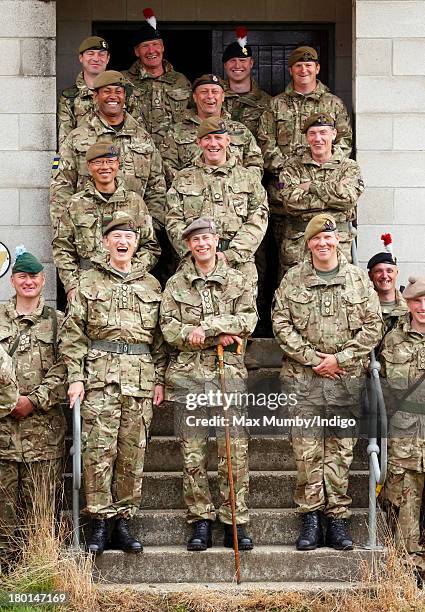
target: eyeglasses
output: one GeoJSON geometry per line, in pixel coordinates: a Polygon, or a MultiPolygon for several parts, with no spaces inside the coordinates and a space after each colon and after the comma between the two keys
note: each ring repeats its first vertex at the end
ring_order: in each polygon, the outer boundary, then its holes
{"type": "Polygon", "coordinates": [[[117,160],[117,156],[113,158],[106,158],[98,159],[90,161],[91,164],[96,167],[100,167],[104,165],[109,166],[110,166],[114,165],[117,160]]]}

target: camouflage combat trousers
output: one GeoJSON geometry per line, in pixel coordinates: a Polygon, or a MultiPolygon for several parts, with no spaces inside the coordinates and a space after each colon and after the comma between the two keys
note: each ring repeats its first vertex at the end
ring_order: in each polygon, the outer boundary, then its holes
{"type": "MultiPolygon", "coordinates": [[[[357,440],[352,437],[344,437],[343,431],[327,427],[315,427],[303,428],[294,426],[291,430],[292,445],[297,469],[297,481],[294,499],[301,513],[316,511],[322,511],[325,515],[340,518],[346,518],[350,515],[349,510],[352,500],[348,493],[349,470],[353,459],[353,451],[357,440]]],[[[316,416],[329,419],[335,413],[342,417],[351,418],[350,410],[346,407],[335,407],[331,410],[312,405],[307,405],[300,402],[294,412],[304,418],[312,418],[316,416]]]]}
{"type": "Polygon", "coordinates": [[[19,540],[15,540],[15,530],[19,529],[22,533],[21,537],[25,535],[25,526],[32,526],[43,517],[48,517],[55,513],[60,492],[59,487],[62,478],[63,466],[63,458],[35,461],[29,463],[4,460],[0,460],[0,551],[12,549],[19,545],[19,540]]]}
{"type": "MultiPolygon", "coordinates": [[[[209,418],[226,415],[231,424],[233,414],[239,414],[229,409],[226,414],[220,409],[199,408],[190,412],[182,404],[175,404],[175,425],[176,433],[180,439],[183,462],[183,496],[187,509],[187,521],[191,523],[203,519],[215,521],[217,516],[222,523],[231,524],[232,520],[230,501],[224,428],[220,427],[215,428],[217,443],[218,467],[218,486],[222,502],[217,514],[212,499],[208,482],[208,443],[210,427],[201,425],[191,426],[186,418],[209,418]]],[[[247,498],[249,487],[248,444],[248,435],[244,428],[240,426],[230,427],[231,441],[231,448],[237,524],[246,524],[249,520],[247,498]]]]}
{"type": "Polygon", "coordinates": [[[425,545],[424,536],[421,532],[421,511],[425,480],[425,473],[404,468],[391,460],[391,447],[395,441],[390,439],[388,473],[385,485],[385,499],[387,506],[389,522],[394,536],[396,546],[408,552],[414,565],[421,571],[425,573],[425,545]]]}
{"type": "Polygon", "coordinates": [[[120,394],[118,385],[110,384],[101,389],[88,391],[82,406],[82,450],[84,483],[87,503],[85,511],[94,518],[110,518],[119,514],[128,517],[134,515],[140,505],[144,460],[149,428],[152,418],[152,399],[127,397],[120,394]]]}

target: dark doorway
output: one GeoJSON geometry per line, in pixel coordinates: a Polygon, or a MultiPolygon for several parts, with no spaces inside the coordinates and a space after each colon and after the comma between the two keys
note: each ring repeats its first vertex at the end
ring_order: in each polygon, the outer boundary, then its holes
{"type": "MultiPolygon", "coordinates": [[[[321,66],[320,79],[333,90],[335,70],[334,45],[334,24],[268,24],[253,24],[248,34],[248,41],[253,50],[255,63],[254,68],[254,77],[259,83],[261,88],[274,95],[283,91],[289,81],[287,66],[287,59],[292,50],[301,45],[309,45],[318,49],[321,66]]],[[[167,23],[159,24],[166,50],[166,57],[178,71],[182,72],[192,81],[203,73],[213,72],[223,77],[222,52],[227,45],[235,40],[235,26],[228,23],[218,23],[210,24],[194,22],[186,23],[167,23]]],[[[120,70],[128,69],[135,59],[132,43],[132,34],[140,27],[141,23],[133,22],[93,22],[93,34],[102,36],[111,43],[111,59],[110,68],[120,70]]]]}

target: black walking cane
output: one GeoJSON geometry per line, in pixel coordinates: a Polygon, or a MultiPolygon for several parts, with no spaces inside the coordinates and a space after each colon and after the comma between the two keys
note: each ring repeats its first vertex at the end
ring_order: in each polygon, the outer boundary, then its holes
{"type": "MultiPolygon", "coordinates": [[[[241,580],[240,573],[240,562],[236,519],[236,511],[234,487],[233,476],[233,471],[231,453],[231,445],[229,424],[227,419],[224,419],[225,438],[226,448],[226,456],[228,473],[229,489],[229,494],[232,518],[233,544],[236,578],[237,584],[240,584],[241,580]]],[[[217,344],[217,352],[220,378],[222,398],[226,395],[225,381],[224,358],[224,348],[222,344],[217,344]]],[[[238,344],[237,353],[240,354],[240,347],[238,344]]]]}

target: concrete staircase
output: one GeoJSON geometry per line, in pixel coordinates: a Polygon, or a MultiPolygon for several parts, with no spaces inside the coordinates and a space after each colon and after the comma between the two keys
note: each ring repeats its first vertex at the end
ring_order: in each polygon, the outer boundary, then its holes
{"type": "MultiPolygon", "coordinates": [[[[255,542],[255,550],[241,553],[241,568],[243,581],[260,587],[280,584],[282,588],[324,588],[360,580],[360,563],[370,558],[371,553],[361,548],[367,541],[368,480],[366,444],[363,440],[357,444],[350,482],[350,493],[353,498],[353,515],[350,521],[350,528],[356,544],[356,550],[340,552],[325,548],[303,553],[295,550],[294,544],[299,528],[299,520],[292,499],[296,474],[290,444],[287,438],[269,433],[263,436],[254,435],[250,442],[250,494],[249,503],[251,520],[249,531],[255,542]]],[[[172,409],[168,406],[156,410],[146,459],[141,509],[134,521],[134,530],[145,546],[141,555],[132,555],[117,551],[108,550],[96,560],[97,578],[108,583],[153,586],[175,590],[178,584],[206,584],[224,585],[234,580],[233,551],[224,548],[222,544],[222,528],[218,523],[213,530],[213,548],[201,553],[191,553],[186,550],[186,541],[191,531],[186,524],[182,500],[181,461],[178,442],[173,435],[172,409]]],[[[281,355],[274,340],[254,340],[248,349],[247,364],[250,369],[250,383],[254,384],[265,375],[270,378],[270,385],[276,387],[281,355]]],[[[215,440],[210,440],[210,484],[215,504],[219,502],[215,470],[217,465],[215,440]]]]}

